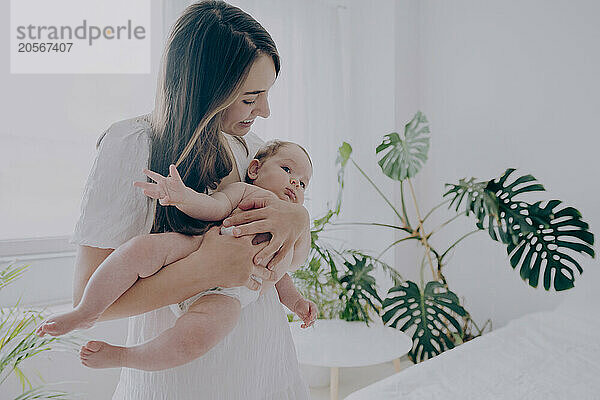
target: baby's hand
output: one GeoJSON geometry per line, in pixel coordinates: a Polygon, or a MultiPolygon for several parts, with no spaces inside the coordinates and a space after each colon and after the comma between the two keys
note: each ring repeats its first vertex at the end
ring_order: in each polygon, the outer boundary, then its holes
{"type": "Polygon", "coordinates": [[[179,174],[175,165],[171,164],[169,169],[170,174],[167,178],[155,172],[145,169],[143,170],[144,174],[157,183],[143,182],[134,182],[134,186],[142,188],[145,195],[154,199],[158,199],[160,204],[164,206],[173,205],[184,203],[188,189],[183,182],[179,174]]]}
{"type": "Polygon", "coordinates": [[[311,301],[301,298],[295,303],[293,312],[302,319],[303,323],[300,328],[305,328],[309,327],[313,325],[317,317],[318,309],[315,303],[311,301]]]}

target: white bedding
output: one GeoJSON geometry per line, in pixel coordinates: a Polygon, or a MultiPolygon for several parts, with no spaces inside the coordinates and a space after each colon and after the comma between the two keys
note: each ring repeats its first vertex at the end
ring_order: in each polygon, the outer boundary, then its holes
{"type": "Polygon", "coordinates": [[[346,400],[427,400],[431,399],[458,400],[502,399],[553,400],[575,399],[580,400],[600,399],[600,321],[597,305],[588,300],[580,303],[566,304],[551,312],[541,312],[528,315],[513,321],[504,327],[442,354],[428,361],[416,365],[350,395],[346,400]]]}

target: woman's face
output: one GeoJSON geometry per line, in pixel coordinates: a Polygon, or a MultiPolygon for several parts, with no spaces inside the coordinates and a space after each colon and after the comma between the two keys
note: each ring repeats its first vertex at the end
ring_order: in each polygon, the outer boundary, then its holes
{"type": "Polygon", "coordinates": [[[274,63],[270,56],[262,55],[254,62],[242,87],[241,93],[235,101],[225,110],[223,118],[222,127],[223,132],[237,136],[242,136],[248,133],[257,115],[266,119],[270,114],[268,99],[268,92],[276,78],[274,63]]]}

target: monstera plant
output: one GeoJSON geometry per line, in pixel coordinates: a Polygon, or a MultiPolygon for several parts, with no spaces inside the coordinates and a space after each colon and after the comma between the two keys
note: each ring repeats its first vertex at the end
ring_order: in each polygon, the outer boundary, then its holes
{"type": "MultiPolygon", "coordinates": [[[[353,249],[340,249],[331,245],[327,239],[322,238],[321,234],[328,225],[332,223],[332,217],[339,215],[339,208],[336,212],[331,209],[325,217],[314,221],[311,233],[311,251],[308,263],[302,268],[295,271],[292,275],[297,286],[304,296],[317,304],[319,312],[318,319],[340,319],[348,321],[362,321],[368,323],[379,314],[382,300],[377,291],[376,281],[372,273],[377,268],[383,270],[396,284],[402,281],[400,274],[387,264],[379,259],[362,251],[353,249]]],[[[294,318],[290,313],[289,318],[294,318]]]]}
{"type": "MultiPolygon", "coordinates": [[[[317,304],[319,311],[318,319],[340,319],[348,321],[362,321],[369,324],[373,316],[377,317],[381,309],[382,300],[377,291],[376,281],[372,274],[375,269],[380,269],[396,284],[402,282],[402,277],[396,270],[377,257],[355,249],[339,248],[333,245],[322,235],[328,227],[339,214],[341,209],[342,191],[344,184],[344,170],[349,153],[339,156],[337,162],[342,166],[338,172],[339,191],[335,207],[327,211],[324,216],[313,221],[311,232],[311,250],[308,263],[304,267],[293,272],[293,278],[297,286],[304,296],[317,304]]],[[[287,317],[293,320],[293,313],[287,317]]]]}
{"type": "MultiPolygon", "coordinates": [[[[313,247],[319,247],[319,236],[329,224],[335,225],[333,218],[339,215],[345,170],[351,163],[387,203],[399,223],[366,223],[398,231],[403,236],[387,246],[379,256],[369,259],[379,263],[379,257],[388,250],[406,241],[417,241],[422,251],[420,267],[420,282],[404,281],[398,274],[390,274],[395,282],[383,300],[374,292],[375,282],[366,279],[369,285],[353,285],[352,300],[366,307],[378,310],[384,323],[412,335],[413,343],[409,356],[416,363],[434,356],[482,333],[486,327],[479,329],[461,303],[458,296],[451,290],[443,272],[449,252],[465,239],[476,232],[486,231],[491,239],[505,245],[511,267],[518,270],[522,279],[535,289],[542,280],[545,290],[563,291],[573,287],[576,274],[584,272],[575,257],[584,254],[594,257],[594,237],[576,209],[564,205],[558,200],[528,202],[521,198],[524,193],[539,194],[546,190],[532,175],[518,175],[514,169],[508,169],[498,178],[478,181],[474,178],[462,179],[456,184],[449,184],[441,202],[425,214],[421,212],[412,181],[427,161],[430,142],[428,120],[418,111],[401,134],[395,133],[385,135],[383,141],[376,149],[381,170],[386,176],[399,183],[400,197],[397,205],[389,200],[352,157],[352,147],[344,142],[338,152],[340,194],[336,207],[315,223],[313,247]],[[434,248],[430,239],[448,224],[461,217],[473,217],[476,227],[442,249],[434,248]],[[427,230],[426,223],[431,214],[445,206],[454,214],[439,226],[427,230]],[[408,200],[412,200],[413,213],[407,212],[408,200]],[[430,279],[425,278],[426,269],[430,274],[430,279]]],[[[368,275],[361,258],[357,258],[350,269],[356,277],[361,273],[368,275]]],[[[338,276],[337,265],[331,260],[330,276],[338,276]]]]}

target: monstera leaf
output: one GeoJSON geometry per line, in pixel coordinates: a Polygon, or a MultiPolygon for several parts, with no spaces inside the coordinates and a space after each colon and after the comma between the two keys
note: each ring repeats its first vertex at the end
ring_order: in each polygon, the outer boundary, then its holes
{"type": "Polygon", "coordinates": [[[477,228],[482,229],[487,229],[490,236],[493,240],[500,241],[506,244],[518,242],[518,232],[513,228],[527,224],[528,213],[526,209],[528,204],[514,198],[518,195],[525,192],[544,191],[544,187],[536,181],[533,176],[527,175],[520,177],[510,184],[505,184],[508,178],[516,169],[507,169],[501,178],[496,181],[492,180],[488,182],[475,182],[474,177],[469,180],[461,179],[458,185],[450,184],[445,185],[450,188],[443,196],[453,196],[450,208],[455,202],[457,211],[465,199],[467,216],[472,212],[477,217],[477,228]]]}
{"type": "Polygon", "coordinates": [[[414,362],[420,362],[455,347],[453,340],[451,336],[456,334],[462,337],[462,327],[453,315],[467,316],[467,312],[459,303],[458,297],[438,281],[428,281],[423,292],[413,281],[407,281],[389,290],[387,298],[383,302],[382,319],[386,325],[399,329],[405,333],[414,328],[414,332],[412,336],[413,346],[409,354],[414,362]]]}
{"type": "Polygon", "coordinates": [[[517,199],[518,195],[527,192],[540,192],[545,190],[532,175],[525,175],[517,178],[510,184],[507,180],[516,169],[508,169],[499,179],[486,182],[475,182],[474,177],[467,181],[463,179],[456,185],[446,185],[450,188],[443,196],[453,196],[450,205],[458,209],[464,202],[467,215],[471,212],[477,217],[477,228],[487,230],[491,238],[506,245],[512,267],[519,268],[521,277],[533,287],[537,287],[542,269],[544,277],[544,288],[548,291],[552,285],[556,291],[568,289],[574,286],[574,268],[582,272],[581,265],[568,253],[585,253],[593,257],[595,256],[592,246],[594,242],[593,234],[588,231],[589,225],[581,220],[581,215],[576,209],[569,207],[558,209],[561,202],[554,199],[541,208],[540,202],[532,204],[517,199]]]}
{"type": "Polygon", "coordinates": [[[520,232],[518,243],[508,243],[507,250],[513,269],[519,268],[520,276],[533,287],[537,287],[542,269],[544,289],[549,290],[552,285],[556,291],[560,291],[572,288],[574,284],[574,267],[582,274],[583,270],[580,265],[569,253],[586,253],[592,257],[596,256],[592,247],[594,240],[594,235],[588,231],[589,225],[582,221],[579,211],[571,207],[558,208],[562,201],[556,200],[550,200],[545,206],[541,207],[542,201],[527,206],[527,210],[531,219],[526,220],[530,225],[513,228],[520,232]],[[535,227],[534,222],[539,224],[535,227]]]}
{"type": "Polygon", "coordinates": [[[377,154],[387,149],[389,149],[378,162],[384,174],[393,179],[400,181],[415,176],[426,162],[430,143],[430,139],[427,135],[430,131],[428,126],[421,125],[428,123],[426,117],[419,111],[405,127],[404,138],[401,138],[399,134],[395,132],[384,136],[384,140],[376,149],[377,154]]]}
{"type": "Polygon", "coordinates": [[[339,281],[345,291],[340,295],[340,299],[345,301],[345,308],[342,312],[341,318],[350,321],[356,320],[369,321],[368,313],[363,304],[367,305],[377,312],[380,311],[373,301],[375,300],[381,304],[382,300],[376,290],[376,281],[374,277],[369,274],[374,268],[372,263],[367,264],[367,258],[353,255],[354,264],[347,260],[344,264],[347,268],[347,272],[339,281]]]}
{"type": "MultiPolygon", "coordinates": [[[[488,182],[475,182],[475,178],[468,179],[460,179],[459,184],[445,184],[449,189],[443,196],[452,196],[451,201],[447,208],[455,207],[455,211],[458,211],[464,200],[466,200],[466,215],[474,214],[477,219],[477,226],[483,230],[486,218],[494,218],[494,222],[498,220],[498,200],[494,193],[484,191],[488,182]]],[[[494,224],[490,222],[489,226],[494,228],[494,224]]],[[[495,235],[494,230],[489,235],[495,235]]]]}

